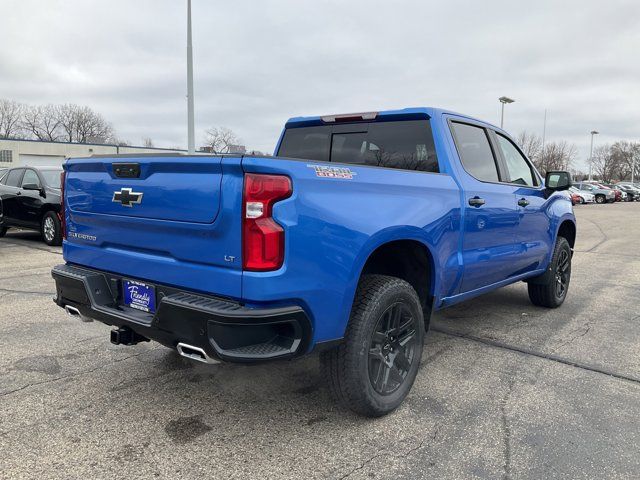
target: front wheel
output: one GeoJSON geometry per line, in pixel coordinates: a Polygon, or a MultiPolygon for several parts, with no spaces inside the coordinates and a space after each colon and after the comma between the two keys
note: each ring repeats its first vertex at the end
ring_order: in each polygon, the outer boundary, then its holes
{"type": "Polygon", "coordinates": [[[604,204],[606,200],[605,196],[600,194],[596,196],[596,203],[600,204],[604,204]]]}
{"type": "Polygon", "coordinates": [[[572,254],[570,246],[567,240],[563,237],[558,237],[545,283],[538,283],[532,282],[528,283],[528,291],[531,302],[536,305],[551,308],[558,308],[564,301],[568,291],[571,274],[571,264],[572,254]]]}
{"type": "Polygon", "coordinates": [[[425,331],[422,308],[416,292],[406,281],[393,277],[378,275],[366,275],[360,280],[345,337],[341,345],[321,354],[321,370],[333,397],[344,406],[361,415],[372,417],[382,416],[396,409],[407,396],[415,380],[421,360],[425,331]]]}
{"type": "Polygon", "coordinates": [[[54,246],[58,246],[62,244],[62,230],[60,221],[56,213],[52,211],[48,211],[43,218],[41,228],[41,232],[43,239],[47,245],[54,246]]]}

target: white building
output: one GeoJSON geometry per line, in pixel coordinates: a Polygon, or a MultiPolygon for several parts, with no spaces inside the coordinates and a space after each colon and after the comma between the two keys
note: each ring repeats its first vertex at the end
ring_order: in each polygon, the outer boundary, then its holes
{"type": "Polygon", "coordinates": [[[67,157],[88,157],[92,155],[143,153],[158,153],[187,152],[183,150],[147,147],[125,146],[98,144],[41,141],[37,140],[7,139],[0,139],[0,169],[18,166],[50,166],[61,165],[67,157]]]}

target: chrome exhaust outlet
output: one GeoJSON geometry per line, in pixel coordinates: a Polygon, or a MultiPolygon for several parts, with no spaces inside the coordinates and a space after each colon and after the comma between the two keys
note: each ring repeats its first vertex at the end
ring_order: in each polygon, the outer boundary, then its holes
{"type": "Polygon", "coordinates": [[[187,343],[178,343],[176,348],[179,354],[184,357],[196,361],[209,364],[217,364],[221,363],[219,360],[212,358],[201,348],[186,344],[187,343]]]}
{"type": "Polygon", "coordinates": [[[69,305],[65,305],[65,310],[69,316],[80,319],[81,321],[86,322],[92,322],[93,320],[82,315],[78,309],[74,307],[69,305]]]}

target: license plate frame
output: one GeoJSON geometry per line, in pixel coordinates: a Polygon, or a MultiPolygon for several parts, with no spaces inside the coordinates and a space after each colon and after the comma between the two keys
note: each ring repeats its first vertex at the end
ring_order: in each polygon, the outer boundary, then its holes
{"type": "Polygon", "coordinates": [[[123,304],[128,307],[147,313],[155,313],[156,309],[156,291],[155,286],[137,280],[127,279],[123,279],[122,283],[123,297],[123,304]]]}

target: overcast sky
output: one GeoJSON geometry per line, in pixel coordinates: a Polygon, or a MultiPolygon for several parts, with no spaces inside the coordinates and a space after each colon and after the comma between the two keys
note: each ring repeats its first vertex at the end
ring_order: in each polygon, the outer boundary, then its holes
{"type": "MultiPolygon", "coordinates": [[[[577,145],[581,164],[589,154],[589,130],[600,129],[599,144],[620,139],[640,140],[640,1],[411,1],[299,0],[247,1],[193,0],[196,125],[196,142],[201,145],[206,128],[214,125],[232,128],[249,148],[272,152],[284,120],[292,116],[375,110],[413,106],[440,106],[499,124],[499,95],[511,96],[517,102],[506,107],[505,128],[516,136],[522,129],[542,134],[544,109],[548,108],[547,139],[565,139],[577,145]]],[[[74,103],[90,105],[112,122],[120,138],[136,144],[150,136],[157,146],[186,146],[186,0],[73,0],[62,1],[0,0],[3,23],[0,33],[0,96],[28,103],[74,103]]]]}

